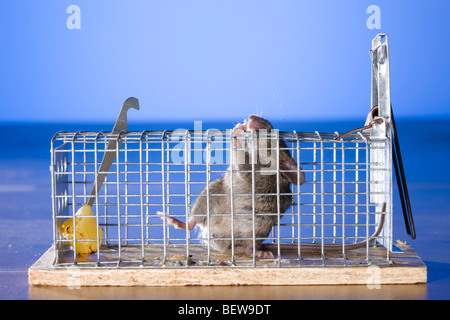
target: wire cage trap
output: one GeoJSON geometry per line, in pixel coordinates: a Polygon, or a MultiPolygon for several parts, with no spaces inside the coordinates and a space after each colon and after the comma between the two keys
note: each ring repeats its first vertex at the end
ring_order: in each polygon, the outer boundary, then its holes
{"type": "MultiPolygon", "coordinates": [[[[103,243],[95,254],[95,266],[158,266],[172,264],[174,256],[190,257],[190,265],[194,265],[193,253],[200,248],[206,249],[207,255],[201,265],[211,266],[218,264],[255,266],[259,259],[233,256],[216,258],[210,244],[212,240],[231,240],[198,237],[185,230],[174,229],[158,216],[156,212],[163,212],[185,221],[189,220],[190,211],[196,199],[202,196],[213,198],[215,194],[200,194],[207,184],[223,176],[229,165],[231,132],[221,132],[214,140],[213,148],[210,133],[185,131],[183,140],[174,139],[172,131],[146,132],[130,132],[121,136],[123,149],[118,150],[112,167],[94,205],[96,225],[103,229],[103,239],[90,239],[103,243]],[[224,161],[194,162],[198,152],[200,157],[210,159],[224,151],[224,161]],[[132,246],[139,257],[128,258],[126,254],[132,246]],[[150,257],[158,248],[163,251],[159,257],[150,257]],[[181,162],[173,162],[174,153],[179,155],[181,162]]],[[[381,214],[390,215],[390,209],[382,210],[383,203],[390,203],[391,173],[388,140],[374,142],[361,134],[354,134],[338,141],[335,134],[283,132],[278,134],[283,139],[307,178],[302,186],[294,185],[290,193],[271,194],[279,203],[281,195],[289,195],[293,199],[291,207],[285,212],[272,212],[263,214],[277,216],[276,225],[264,241],[278,252],[295,249],[298,254],[294,259],[281,259],[281,254],[273,261],[279,266],[287,263],[295,265],[302,264],[306,258],[302,256],[302,242],[315,243],[320,250],[326,243],[343,244],[341,252],[328,255],[326,248],[317,258],[319,263],[336,263],[351,264],[351,259],[345,251],[345,244],[367,240],[374,233],[381,214]],[[370,162],[371,152],[383,152],[384,159],[375,164],[370,162]]],[[[74,217],[79,208],[88,201],[99,163],[107,143],[114,136],[94,132],[58,133],[54,139],[54,144],[61,141],[62,145],[53,149],[55,164],[53,173],[54,185],[56,252],[55,265],[59,265],[71,255],[73,259],[69,263],[76,261],[75,251],[68,246],[75,247],[74,243],[85,239],[65,239],[59,231],[64,221],[74,217]]],[[[385,232],[377,237],[378,242],[387,244],[382,262],[388,262],[389,254],[388,248],[392,240],[387,223],[383,228],[385,232]]],[[[381,262],[380,257],[371,255],[372,246],[367,241],[365,263],[381,262]]],[[[250,198],[262,194],[240,194],[250,198]]],[[[232,193],[223,195],[231,200],[232,193]]],[[[79,265],[92,263],[78,261],[79,265]]],[[[245,215],[241,211],[235,215],[245,215]]]]}
{"type": "MultiPolygon", "coordinates": [[[[58,132],[51,141],[51,165],[54,235],[52,265],[54,269],[76,266],[81,269],[148,270],[228,270],[245,268],[249,270],[301,269],[305,267],[335,267],[392,266],[393,243],[392,226],[392,145],[388,47],[386,35],[378,35],[372,42],[372,108],[377,106],[378,114],[365,130],[347,134],[312,132],[281,132],[272,129],[266,136],[259,136],[265,147],[256,151],[271,155],[275,162],[270,171],[264,173],[251,164],[242,170],[229,165],[236,160],[237,149],[235,140],[254,141],[256,132],[250,130],[236,137],[233,130],[214,130],[198,131],[188,130],[97,132],[58,132]],[[278,187],[268,195],[261,192],[259,175],[264,174],[271,175],[278,184],[285,170],[279,166],[280,153],[288,151],[297,166],[289,169],[305,176],[303,181],[291,181],[289,190],[278,187]],[[226,174],[236,181],[243,173],[248,178],[251,192],[237,193],[232,184],[222,195],[212,192],[211,185],[226,174]],[[87,203],[92,204],[93,215],[82,217],[94,226],[89,237],[66,237],[64,227],[77,234],[77,211],[87,203]],[[196,215],[208,221],[205,233],[174,228],[166,219],[162,219],[158,212],[187,224],[196,215]],[[237,244],[243,242],[253,249],[253,254],[260,245],[273,254],[261,258],[238,250],[237,244]],[[255,231],[261,218],[274,221],[269,233],[262,236],[255,231]],[[255,203],[269,197],[275,202],[275,209],[257,212],[255,203]],[[212,212],[209,207],[220,198],[231,205],[227,212],[212,212]],[[240,226],[244,216],[250,223],[249,231],[244,236],[235,232],[240,226]],[[81,244],[93,247],[90,255],[78,255],[76,248],[81,244]],[[203,197],[206,205],[204,212],[192,212],[193,205],[203,197]],[[109,169],[102,172],[101,161],[108,155],[114,159],[109,169]],[[245,211],[232,205],[240,197],[249,201],[245,211]],[[230,223],[216,226],[214,218],[228,216],[230,223]],[[217,236],[211,228],[229,229],[227,236],[217,236]],[[230,244],[225,251],[216,250],[216,244],[221,241],[230,244]],[[289,199],[289,207],[285,210],[279,202],[289,199]],[[97,187],[99,174],[107,178],[97,187]],[[112,148],[107,145],[116,140],[112,148]]],[[[255,152],[255,143],[247,152],[255,152]]]]}

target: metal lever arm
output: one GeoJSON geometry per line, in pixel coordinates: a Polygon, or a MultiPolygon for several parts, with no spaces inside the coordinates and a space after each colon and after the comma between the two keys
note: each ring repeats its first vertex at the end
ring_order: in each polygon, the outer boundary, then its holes
{"type": "Polygon", "coordinates": [[[401,202],[405,223],[407,233],[412,239],[416,239],[416,234],[415,229],[407,186],[403,165],[400,149],[396,127],[392,108],[391,104],[391,120],[393,133],[392,146],[393,160],[397,181],[401,202]]]}
{"type": "MultiPolygon", "coordinates": [[[[116,151],[120,146],[122,141],[117,138],[111,138],[109,141],[95,181],[88,203],[91,207],[93,205],[97,195],[98,191],[99,191],[114,160],[116,155],[116,151]]],[[[139,101],[135,98],[131,97],[126,100],[122,106],[120,113],[113,128],[112,133],[113,135],[117,135],[122,132],[126,133],[128,132],[127,121],[127,112],[131,107],[139,111],[139,101]]]]}

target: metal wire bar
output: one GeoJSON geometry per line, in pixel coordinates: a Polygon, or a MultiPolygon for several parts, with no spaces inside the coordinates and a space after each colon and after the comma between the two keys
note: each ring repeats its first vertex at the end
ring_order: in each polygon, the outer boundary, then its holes
{"type": "Polygon", "coordinates": [[[252,193],[251,197],[252,205],[252,232],[253,238],[252,236],[253,256],[253,266],[256,266],[256,234],[255,227],[256,229],[255,221],[256,217],[255,205],[256,207],[255,200],[255,164],[256,158],[255,137],[255,133],[252,129],[251,134],[251,142],[252,140],[251,149],[251,168],[252,166],[251,175],[251,179],[252,179],[251,183],[252,193]]]}
{"type": "MultiPolygon", "coordinates": [[[[190,186],[189,181],[190,183],[188,165],[190,161],[190,140],[191,136],[188,130],[186,130],[185,135],[185,146],[184,144],[185,150],[185,162],[184,169],[185,179],[184,183],[185,189],[185,217],[187,223],[189,221],[190,205],[190,186]]],[[[190,232],[186,229],[186,265],[188,265],[190,253],[190,232]]]]}
{"type": "MultiPolygon", "coordinates": [[[[235,221],[234,202],[234,198],[232,195],[230,198],[231,224],[231,265],[236,267],[235,246],[235,238],[234,225],[235,221]]],[[[233,194],[234,184],[234,169],[232,165],[230,165],[230,194],[233,194]]],[[[234,152],[230,152],[230,164],[231,164],[235,163],[234,154],[234,152]]],[[[229,149],[231,150],[234,148],[233,143],[230,139],[229,144],[229,149]]]]}
{"type": "MultiPolygon", "coordinates": [[[[165,173],[164,149],[165,148],[164,144],[164,140],[166,135],[166,131],[164,131],[161,136],[161,170],[162,176],[161,174],[162,184],[162,202],[163,200],[162,207],[163,213],[169,213],[166,202],[165,173]]],[[[163,219],[163,265],[165,265],[167,261],[167,249],[168,233],[167,228],[166,221],[167,220],[163,219]]]]}
{"type": "Polygon", "coordinates": [[[276,158],[277,158],[276,162],[277,170],[276,174],[277,184],[277,191],[276,189],[277,195],[277,248],[278,262],[278,266],[281,266],[281,238],[280,225],[281,217],[280,196],[280,143],[278,131],[274,131],[276,132],[276,158]]]}
{"type": "Polygon", "coordinates": [[[211,131],[207,130],[206,135],[207,142],[208,142],[206,147],[207,157],[206,175],[207,205],[207,223],[208,227],[207,240],[207,260],[208,266],[211,262],[211,221],[210,216],[211,218],[210,203],[210,178],[211,180],[210,171],[210,139],[209,141],[210,135],[209,137],[210,132],[211,131]]]}

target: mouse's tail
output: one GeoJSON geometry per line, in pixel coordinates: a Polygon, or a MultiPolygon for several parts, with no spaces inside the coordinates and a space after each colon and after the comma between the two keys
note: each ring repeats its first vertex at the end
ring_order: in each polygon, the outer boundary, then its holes
{"type": "Polygon", "coordinates": [[[355,243],[349,244],[319,244],[305,243],[300,245],[301,252],[314,253],[322,253],[322,247],[324,252],[341,252],[349,250],[354,250],[360,248],[364,248],[378,237],[382,230],[384,225],[385,216],[386,208],[386,201],[382,208],[382,212],[378,226],[377,230],[367,239],[363,241],[355,243]]]}
{"type": "Polygon", "coordinates": [[[183,222],[162,212],[158,211],[157,214],[161,219],[166,220],[169,226],[174,226],[176,229],[191,230],[195,227],[196,223],[195,219],[192,219],[188,221],[188,223],[183,222]]]}

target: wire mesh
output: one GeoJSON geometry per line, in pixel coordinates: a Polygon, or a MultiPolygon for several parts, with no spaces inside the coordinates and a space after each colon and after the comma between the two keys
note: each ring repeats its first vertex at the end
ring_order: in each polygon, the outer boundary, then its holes
{"type": "MultiPolygon", "coordinates": [[[[292,183],[290,192],[273,194],[279,199],[285,195],[292,196],[292,205],[284,212],[263,213],[276,216],[277,221],[268,236],[260,240],[275,253],[274,259],[257,259],[238,252],[233,245],[227,253],[216,252],[210,243],[215,240],[239,241],[232,228],[231,239],[213,239],[210,234],[204,235],[174,228],[157,215],[158,210],[185,222],[190,220],[192,206],[211,182],[223,177],[234,157],[231,131],[206,130],[202,131],[177,130],[130,132],[116,135],[106,132],[58,132],[51,141],[52,161],[51,165],[55,259],[54,267],[64,267],[75,264],[85,267],[147,267],[151,268],[170,267],[287,267],[322,265],[354,266],[389,263],[389,249],[392,242],[391,205],[391,191],[390,143],[388,138],[372,140],[366,134],[352,134],[341,140],[335,140],[339,133],[299,132],[276,132],[286,143],[286,148],[306,176],[304,185],[292,183]],[[108,142],[112,138],[122,139],[122,143],[92,208],[97,226],[103,229],[102,243],[97,252],[87,257],[78,257],[72,248],[77,240],[66,239],[61,233],[61,225],[68,219],[76,217],[76,212],[83,204],[87,203],[108,142]],[[345,245],[368,240],[378,227],[382,213],[388,217],[381,233],[373,244],[368,243],[360,250],[347,250],[345,245]],[[306,243],[315,244],[320,248],[316,254],[307,253],[302,246],[306,243]],[[340,245],[340,250],[327,252],[327,244],[340,245]],[[381,208],[387,203],[384,213],[381,208]]],[[[217,196],[206,192],[207,203],[217,196]]],[[[232,219],[242,213],[228,212],[232,219]]],[[[258,194],[253,191],[249,196],[254,201],[258,194]]],[[[236,195],[232,192],[227,195],[231,202],[236,195]]],[[[276,144],[272,147],[276,153],[280,146],[276,144]]],[[[277,169],[272,173],[279,176],[281,172],[277,169]]],[[[100,239],[90,239],[99,243],[100,239]]],[[[205,213],[210,220],[211,214],[205,213]]]]}

